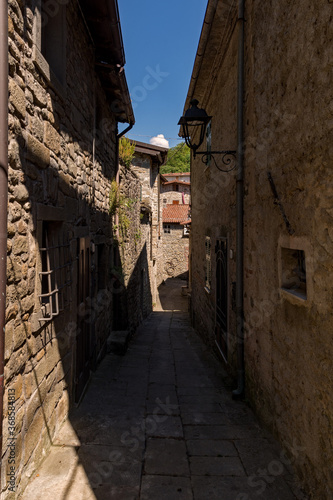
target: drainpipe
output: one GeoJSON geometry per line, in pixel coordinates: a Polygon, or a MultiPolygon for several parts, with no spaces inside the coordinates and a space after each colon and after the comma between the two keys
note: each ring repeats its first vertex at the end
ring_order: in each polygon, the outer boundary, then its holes
{"type": "Polygon", "coordinates": [[[238,17],[239,30],[238,49],[238,85],[237,108],[237,149],[238,169],[236,181],[236,210],[237,214],[236,243],[237,254],[236,263],[236,304],[237,326],[237,354],[238,376],[238,388],[234,390],[232,395],[233,399],[240,399],[244,397],[245,381],[244,356],[244,275],[243,269],[244,257],[244,40],[245,22],[244,18],[245,4],[245,0],[239,0],[238,7],[239,14],[238,17]]]}
{"type": "Polygon", "coordinates": [[[133,128],[134,124],[135,123],[130,123],[129,126],[116,136],[118,140],[130,130],[133,128]]]}
{"type": "MultiPolygon", "coordinates": [[[[8,199],[8,0],[2,0],[0,7],[0,424],[1,428],[0,435],[0,459],[2,456],[2,438],[3,404],[4,382],[4,347],[5,325],[6,291],[6,279],[7,243],[7,221],[8,199]]],[[[1,467],[0,469],[0,485],[1,483],[1,467]]]]}

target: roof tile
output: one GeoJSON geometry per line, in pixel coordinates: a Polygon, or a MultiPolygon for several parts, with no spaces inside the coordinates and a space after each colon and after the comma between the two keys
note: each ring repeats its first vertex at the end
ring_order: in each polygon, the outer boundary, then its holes
{"type": "Polygon", "coordinates": [[[163,209],[163,223],[180,223],[185,221],[188,220],[189,216],[189,208],[190,208],[188,204],[179,205],[173,204],[167,204],[163,209]]]}

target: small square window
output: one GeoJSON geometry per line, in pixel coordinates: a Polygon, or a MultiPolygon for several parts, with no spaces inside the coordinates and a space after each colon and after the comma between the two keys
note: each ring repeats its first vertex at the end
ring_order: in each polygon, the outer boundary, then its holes
{"type": "Polygon", "coordinates": [[[286,291],[302,299],[307,299],[306,267],[305,252],[302,250],[281,247],[282,273],[281,288],[286,291]]]}
{"type": "Polygon", "coordinates": [[[169,225],[164,224],[164,233],[169,234],[171,231],[171,226],[169,225]]]}

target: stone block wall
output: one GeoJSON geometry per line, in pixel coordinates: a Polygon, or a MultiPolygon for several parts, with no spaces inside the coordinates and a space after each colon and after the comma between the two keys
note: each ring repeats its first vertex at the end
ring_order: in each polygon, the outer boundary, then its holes
{"type": "Polygon", "coordinates": [[[125,202],[127,206],[126,213],[129,222],[129,226],[125,238],[120,235],[118,249],[120,256],[122,278],[123,280],[123,289],[120,290],[122,306],[128,322],[123,327],[133,332],[142,321],[152,310],[153,298],[153,292],[151,279],[152,267],[151,251],[152,239],[152,234],[151,217],[143,214],[141,215],[141,183],[139,178],[132,168],[121,166],[119,183],[121,193],[125,198],[125,202]]]}
{"type": "Polygon", "coordinates": [[[140,153],[136,153],[132,163],[131,168],[139,178],[141,185],[141,200],[143,203],[148,202],[151,210],[151,251],[151,264],[150,279],[153,304],[157,303],[157,289],[163,279],[163,270],[162,257],[163,253],[162,240],[162,209],[160,199],[160,184],[159,165],[148,154],[140,153]]]}
{"type": "Polygon", "coordinates": [[[190,204],[190,186],[183,186],[179,185],[179,190],[175,192],[173,185],[163,185],[162,183],[161,190],[161,195],[162,205],[171,204],[175,201],[178,201],[179,204],[190,204]],[[183,192],[184,194],[184,199],[183,196],[183,192]]]}
{"type": "Polygon", "coordinates": [[[8,273],[5,349],[5,383],[2,464],[2,498],[16,498],[36,469],[44,453],[52,442],[54,434],[64,420],[75,397],[75,372],[77,343],[79,338],[78,317],[89,325],[91,365],[95,362],[103,350],[106,339],[112,327],[112,282],[111,269],[112,230],[108,209],[111,180],[116,174],[116,121],[94,72],[94,56],[85,25],[76,2],[66,2],[65,79],[61,84],[53,73],[46,74],[47,63],[36,46],[35,29],[38,16],[35,2],[10,0],[9,5],[9,156],[8,273]],[[41,307],[43,251],[46,227],[56,227],[62,243],[66,245],[68,283],[65,288],[66,298],[63,311],[51,321],[44,320],[46,310],[41,307]],[[83,311],[78,310],[78,287],[80,283],[78,264],[80,256],[79,245],[83,238],[87,244],[88,273],[90,302],[83,311]],[[15,434],[15,481],[19,491],[12,493],[7,488],[8,457],[11,451],[7,441],[11,431],[15,434]],[[15,430],[9,430],[8,414],[15,403],[15,430]],[[95,115],[105,120],[103,126],[94,131],[95,115]]]}
{"type": "MultiPolygon", "coordinates": [[[[192,217],[191,232],[191,314],[194,327],[212,349],[216,349],[215,325],[216,309],[216,258],[215,247],[219,238],[227,238],[228,253],[227,268],[228,277],[228,354],[227,358],[229,371],[235,375],[236,371],[234,363],[236,356],[236,317],[232,299],[232,283],[235,279],[236,232],[235,228],[236,210],[236,169],[228,173],[219,171],[212,161],[204,168],[200,157],[192,158],[191,171],[191,213],[192,217]],[[210,238],[210,251],[211,279],[208,287],[206,281],[206,238],[210,238]]],[[[236,8],[228,8],[229,18],[222,27],[218,24],[225,14],[225,2],[219,2],[218,14],[213,26],[219,25],[218,31],[224,38],[215,47],[216,38],[212,39],[213,47],[209,45],[208,54],[204,61],[203,73],[212,71],[216,81],[212,92],[207,82],[198,81],[198,86],[195,91],[195,96],[199,101],[199,107],[203,107],[212,116],[211,141],[213,151],[236,149],[237,139],[236,111],[237,93],[237,36],[232,27],[236,19],[236,8]]],[[[221,166],[221,156],[216,156],[217,163],[221,166]]],[[[206,143],[205,141],[200,149],[204,150],[206,143]]]]}
{"type": "Polygon", "coordinates": [[[184,235],[184,226],[177,224],[170,224],[164,224],[164,226],[168,226],[168,232],[164,232],[163,237],[163,252],[164,274],[164,280],[171,278],[178,277],[187,278],[188,269],[189,247],[189,238],[184,235]]]}

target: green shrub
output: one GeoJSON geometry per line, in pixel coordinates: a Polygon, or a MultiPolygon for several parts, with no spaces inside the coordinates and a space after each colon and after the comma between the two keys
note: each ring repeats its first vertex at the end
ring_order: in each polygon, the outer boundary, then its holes
{"type": "Polygon", "coordinates": [[[119,141],[119,160],[122,165],[128,168],[129,168],[132,162],[133,156],[134,158],[135,147],[135,143],[131,143],[129,139],[125,137],[122,137],[119,141]]]}

